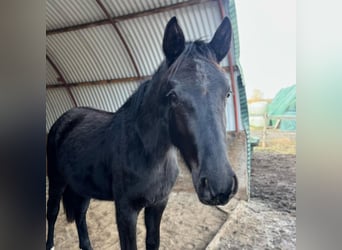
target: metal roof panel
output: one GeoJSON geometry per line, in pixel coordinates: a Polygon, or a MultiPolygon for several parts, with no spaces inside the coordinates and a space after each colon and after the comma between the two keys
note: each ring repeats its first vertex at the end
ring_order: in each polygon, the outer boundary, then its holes
{"type": "Polygon", "coordinates": [[[97,85],[92,85],[76,86],[71,88],[71,90],[76,99],[79,106],[87,106],[107,111],[114,112],[123,105],[126,100],[130,97],[137,87],[138,87],[139,83],[137,81],[113,83],[97,85]]]}
{"type": "Polygon", "coordinates": [[[46,84],[48,85],[52,85],[58,83],[58,75],[57,73],[48,61],[46,61],[46,84]]]}
{"type": "Polygon", "coordinates": [[[102,26],[47,36],[47,54],[52,57],[55,61],[67,82],[85,82],[121,78],[136,76],[135,72],[127,52],[112,25],[104,25],[102,26]]]}
{"type": "Polygon", "coordinates": [[[46,90],[46,127],[47,131],[48,131],[55,121],[66,111],[73,107],[72,101],[65,88],[52,88],[46,90]]]}
{"type": "Polygon", "coordinates": [[[52,0],[48,0],[46,3],[46,29],[49,30],[67,27],[79,24],[87,23],[96,21],[106,19],[106,17],[95,1],[91,0],[60,0],[56,1],[52,0]]]}

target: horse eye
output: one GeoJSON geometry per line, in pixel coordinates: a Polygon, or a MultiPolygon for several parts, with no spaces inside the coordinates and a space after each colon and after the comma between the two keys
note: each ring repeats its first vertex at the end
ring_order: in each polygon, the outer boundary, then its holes
{"type": "Polygon", "coordinates": [[[171,91],[173,92],[171,92],[168,94],[167,95],[169,102],[171,105],[175,105],[178,104],[178,98],[175,92],[171,91]]]}
{"type": "Polygon", "coordinates": [[[231,93],[232,93],[232,91],[228,91],[226,95],[227,98],[229,98],[231,93]]]}

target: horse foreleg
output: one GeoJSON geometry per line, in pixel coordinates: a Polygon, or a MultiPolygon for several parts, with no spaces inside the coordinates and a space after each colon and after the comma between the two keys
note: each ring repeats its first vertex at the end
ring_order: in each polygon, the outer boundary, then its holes
{"type": "Polygon", "coordinates": [[[138,211],[132,208],[128,205],[124,205],[118,202],[116,204],[116,218],[119,234],[121,250],[135,250],[137,249],[136,238],[136,225],[137,221],[138,211]]]}
{"type": "Polygon", "coordinates": [[[149,250],[155,250],[159,249],[160,239],[160,224],[162,216],[163,213],[167,203],[167,201],[164,202],[155,206],[147,207],[145,209],[145,214],[146,236],[146,249],[149,250]]]}

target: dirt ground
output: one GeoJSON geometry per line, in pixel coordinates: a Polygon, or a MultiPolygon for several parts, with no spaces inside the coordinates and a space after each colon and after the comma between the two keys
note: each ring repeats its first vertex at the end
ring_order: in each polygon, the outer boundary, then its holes
{"type": "MultiPolygon", "coordinates": [[[[218,249],[246,250],[255,249],[296,249],[296,145],[296,133],[270,129],[267,132],[265,147],[255,147],[252,159],[251,178],[251,197],[250,202],[240,201],[234,210],[229,216],[226,222],[206,248],[207,250],[218,249]]],[[[262,138],[262,130],[252,130],[250,135],[262,138]]]]}
{"type": "Polygon", "coordinates": [[[230,249],[235,250],[246,249],[250,250],[255,249],[296,249],[296,178],[295,171],[296,155],[265,152],[254,152],[252,162],[251,185],[251,198],[249,202],[241,201],[230,215],[227,221],[206,249],[230,249]]]}
{"type": "MultiPolygon", "coordinates": [[[[193,188],[191,178],[186,169],[182,168],[180,175],[170,197],[168,205],[164,213],[161,225],[161,244],[160,249],[277,249],[296,249],[296,174],[295,133],[287,133],[276,131],[269,131],[267,137],[266,148],[255,147],[252,159],[251,184],[251,198],[249,202],[233,200],[225,208],[205,206],[199,202],[193,188]]],[[[114,218],[115,210],[113,203],[92,200],[87,214],[88,228],[91,242],[94,249],[119,249],[118,235],[114,218]]],[[[78,239],[75,224],[67,224],[62,206],[56,223],[55,240],[55,250],[78,249],[78,239]]],[[[137,230],[138,249],[144,249],[145,230],[143,220],[143,210],[139,216],[137,230]]],[[[252,136],[262,137],[260,131],[251,131],[252,136]]]]}

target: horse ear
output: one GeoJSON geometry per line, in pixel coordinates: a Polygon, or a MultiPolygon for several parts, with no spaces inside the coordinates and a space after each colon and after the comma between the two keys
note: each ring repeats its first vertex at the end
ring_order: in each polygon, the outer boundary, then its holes
{"type": "Polygon", "coordinates": [[[164,32],[163,45],[163,51],[169,64],[172,64],[182,52],[184,50],[185,46],[185,40],[183,32],[179,25],[178,25],[176,17],[172,17],[169,21],[166,27],[164,32]]]}
{"type": "Polygon", "coordinates": [[[210,47],[216,56],[218,62],[219,62],[226,56],[228,52],[230,47],[232,30],[230,21],[228,17],[225,17],[220,25],[216,31],[213,38],[209,44],[210,47]]]}

